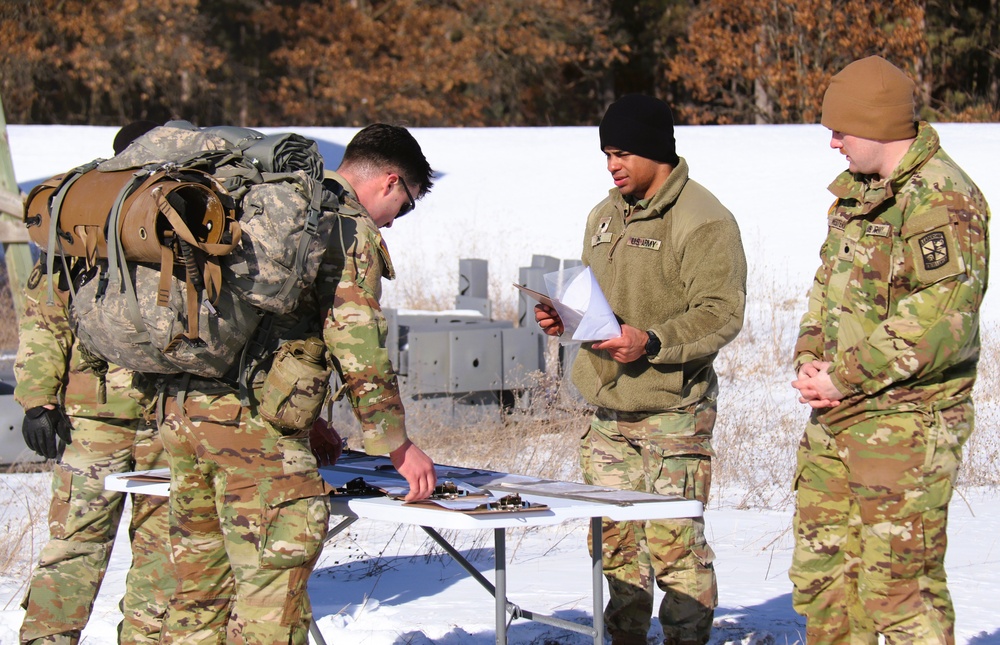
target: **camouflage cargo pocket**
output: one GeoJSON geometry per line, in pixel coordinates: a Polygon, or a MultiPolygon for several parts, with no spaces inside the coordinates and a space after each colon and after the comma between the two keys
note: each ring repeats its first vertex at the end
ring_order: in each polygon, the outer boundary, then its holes
{"type": "Polygon", "coordinates": [[[692,499],[707,503],[711,484],[711,461],[709,457],[695,456],[677,456],[664,458],[662,468],[658,476],[651,482],[652,492],[663,495],[679,495],[687,499],[692,499]]]}
{"type": "Polygon", "coordinates": [[[64,464],[60,463],[53,469],[52,490],[53,495],[49,510],[49,531],[52,539],[62,539],[67,533],[67,522],[69,521],[74,477],[73,472],[64,464]]]}
{"type": "Polygon", "coordinates": [[[706,503],[710,492],[713,450],[711,446],[711,435],[702,431],[694,414],[676,415],[671,425],[651,434],[643,442],[644,471],[650,475],[652,491],[661,494],[678,495],[706,503]]]}
{"type": "Polygon", "coordinates": [[[901,519],[873,524],[865,524],[862,528],[862,539],[864,546],[862,558],[864,570],[879,570],[891,580],[914,580],[923,572],[926,561],[926,550],[923,514],[918,514],[901,519]]]}
{"type": "Polygon", "coordinates": [[[264,569],[283,570],[302,566],[314,560],[321,551],[328,527],[330,511],[329,501],[323,480],[317,476],[306,477],[293,475],[276,477],[271,480],[268,492],[261,494],[260,567],[264,569]]]}

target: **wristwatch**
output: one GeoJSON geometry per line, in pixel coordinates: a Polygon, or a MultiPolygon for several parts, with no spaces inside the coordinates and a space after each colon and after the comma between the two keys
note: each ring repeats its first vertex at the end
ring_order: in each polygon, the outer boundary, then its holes
{"type": "Polygon", "coordinates": [[[661,349],[661,340],[651,331],[647,331],[648,340],[645,346],[645,353],[647,357],[653,357],[657,355],[661,349]]]}

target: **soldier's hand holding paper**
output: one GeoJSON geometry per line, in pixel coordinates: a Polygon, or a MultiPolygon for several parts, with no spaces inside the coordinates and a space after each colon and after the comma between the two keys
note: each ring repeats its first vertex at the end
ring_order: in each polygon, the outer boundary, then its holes
{"type": "Polygon", "coordinates": [[[621,327],[589,267],[575,267],[547,274],[544,277],[549,297],[520,285],[514,286],[542,304],[536,308],[536,318],[541,328],[551,335],[559,335],[562,343],[606,340],[621,336],[621,327]],[[550,334],[549,329],[558,330],[550,334]],[[558,331],[561,324],[562,332],[558,331]]]}

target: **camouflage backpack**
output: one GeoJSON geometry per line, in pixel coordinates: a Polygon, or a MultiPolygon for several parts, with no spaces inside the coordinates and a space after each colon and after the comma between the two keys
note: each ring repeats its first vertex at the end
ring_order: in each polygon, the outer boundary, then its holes
{"type": "Polygon", "coordinates": [[[164,374],[186,372],[205,377],[221,377],[231,370],[266,312],[288,313],[312,283],[337,218],[340,199],[322,186],[322,160],[315,142],[294,134],[265,135],[250,129],[226,127],[198,129],[186,122],[170,122],[141,136],[114,158],[93,162],[39,184],[26,201],[25,220],[31,238],[47,252],[50,274],[56,261],[67,255],[85,258],[89,267],[77,286],[70,312],[79,339],[97,356],[137,371],[164,374]]]}

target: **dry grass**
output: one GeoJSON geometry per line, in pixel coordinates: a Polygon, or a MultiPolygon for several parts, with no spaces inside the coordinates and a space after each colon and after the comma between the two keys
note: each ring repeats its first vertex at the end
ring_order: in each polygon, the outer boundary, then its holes
{"type": "MultiPolygon", "coordinates": [[[[437,463],[528,474],[557,479],[580,480],[577,452],[578,440],[589,423],[588,410],[562,387],[560,379],[534,373],[530,386],[512,409],[504,411],[499,405],[472,405],[450,398],[435,398],[407,399],[406,406],[408,433],[437,463]]],[[[361,449],[360,431],[347,406],[340,402],[333,420],[352,448],[361,449]]]]}
{"type": "Polygon", "coordinates": [[[790,384],[793,379],[791,360],[798,322],[804,302],[788,286],[765,283],[763,277],[751,275],[749,302],[743,330],[734,342],[724,348],[716,362],[720,380],[719,412],[713,442],[717,455],[713,468],[714,495],[747,507],[782,507],[790,501],[796,449],[808,412],[796,399],[795,392],[790,384]]]}
{"type": "MultiPolygon", "coordinates": [[[[0,475],[0,548],[0,569],[5,577],[18,580],[25,584],[36,561],[43,541],[47,536],[47,513],[50,496],[50,473],[38,473],[13,478],[8,475],[0,475]]],[[[16,465],[9,468],[8,473],[21,473],[35,471],[37,467],[22,468],[16,465]]]]}
{"type": "Polygon", "coordinates": [[[428,288],[427,284],[420,280],[404,280],[394,285],[396,290],[395,297],[402,303],[397,308],[413,309],[431,311],[449,310],[454,308],[454,295],[446,296],[428,288]]]}
{"type": "Polygon", "coordinates": [[[963,465],[959,477],[959,486],[1000,486],[1000,354],[996,345],[1000,340],[1000,325],[991,322],[981,328],[982,340],[982,353],[980,358],[977,383],[973,393],[976,406],[975,429],[965,447],[963,465]]]}

